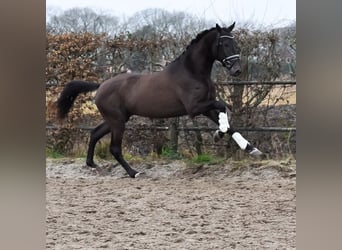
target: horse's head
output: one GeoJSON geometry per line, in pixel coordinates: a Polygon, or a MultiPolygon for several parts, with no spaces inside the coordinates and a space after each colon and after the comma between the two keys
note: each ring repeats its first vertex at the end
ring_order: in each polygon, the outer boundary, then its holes
{"type": "Polygon", "coordinates": [[[216,59],[221,62],[223,66],[229,69],[230,75],[235,76],[237,76],[241,74],[240,54],[240,49],[235,40],[233,35],[231,33],[235,25],[235,21],[232,25],[227,28],[222,28],[217,24],[216,23],[216,28],[218,32],[217,43],[217,55],[216,59]]]}

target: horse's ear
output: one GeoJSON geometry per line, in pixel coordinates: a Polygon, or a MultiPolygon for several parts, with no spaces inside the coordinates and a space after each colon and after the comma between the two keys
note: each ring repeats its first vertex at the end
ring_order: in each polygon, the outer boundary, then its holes
{"type": "Polygon", "coordinates": [[[219,33],[221,32],[221,28],[216,22],[216,28],[219,33]]]}
{"type": "Polygon", "coordinates": [[[233,24],[228,27],[229,32],[233,30],[235,26],[235,21],[233,24]]]}
{"type": "Polygon", "coordinates": [[[235,26],[235,22],[230,26],[229,25],[228,30],[231,31],[233,30],[235,26]]]}

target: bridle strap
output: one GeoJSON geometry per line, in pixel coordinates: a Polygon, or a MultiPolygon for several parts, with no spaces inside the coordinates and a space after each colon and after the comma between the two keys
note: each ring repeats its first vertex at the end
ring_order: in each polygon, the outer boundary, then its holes
{"type": "Polygon", "coordinates": [[[238,54],[234,54],[236,55],[229,56],[223,59],[223,61],[230,61],[231,60],[240,58],[240,55],[238,54]]]}
{"type": "MultiPolygon", "coordinates": [[[[231,68],[233,66],[234,62],[240,58],[240,56],[239,54],[235,54],[230,56],[229,56],[223,59],[222,59],[221,63],[225,66],[229,68],[231,68]]],[[[218,53],[221,44],[222,43],[218,41],[222,38],[234,39],[234,36],[226,35],[222,35],[218,37],[217,52],[218,53]]]]}
{"type": "Polygon", "coordinates": [[[223,35],[218,38],[220,39],[221,38],[225,38],[234,39],[234,36],[224,35],[223,35]]]}

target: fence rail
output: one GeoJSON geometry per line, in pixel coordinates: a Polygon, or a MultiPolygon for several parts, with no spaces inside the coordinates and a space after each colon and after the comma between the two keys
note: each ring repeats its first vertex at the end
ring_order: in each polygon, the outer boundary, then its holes
{"type": "MultiPolygon", "coordinates": [[[[208,145],[202,139],[201,132],[212,132],[217,130],[217,128],[197,125],[197,122],[194,122],[193,125],[188,127],[184,125],[182,126],[177,122],[171,122],[168,126],[157,126],[152,124],[151,126],[145,125],[134,127],[127,126],[125,130],[138,131],[170,131],[170,144],[173,150],[177,151],[178,140],[178,136],[180,131],[187,132],[193,131],[196,135],[196,139],[193,146],[194,146],[198,154],[201,154],[203,145],[208,145]]],[[[238,131],[252,132],[263,133],[289,133],[289,135],[295,135],[296,131],[296,127],[282,127],[273,126],[269,127],[236,127],[235,129],[238,131]]],[[[271,86],[278,85],[282,86],[291,85],[293,86],[296,85],[296,81],[241,81],[237,82],[218,82],[217,84],[222,86],[237,85],[250,85],[267,85],[271,86]]],[[[73,128],[79,129],[81,131],[92,131],[95,127],[87,125],[80,125],[73,128]]],[[[46,125],[46,130],[58,130],[59,126],[54,124],[46,125]]],[[[209,145],[217,145],[212,143],[209,145]]],[[[225,144],[226,146],[229,144],[225,144]]]]}
{"type": "MultiPolygon", "coordinates": [[[[296,81],[230,81],[228,82],[219,82],[216,84],[225,86],[232,85],[296,85],[296,81]]],[[[292,132],[296,131],[296,127],[249,127],[251,128],[240,127],[235,129],[240,131],[269,132],[292,132]]],[[[177,127],[177,131],[205,131],[205,132],[218,130],[216,128],[202,127],[177,127]]],[[[171,128],[167,126],[162,127],[156,126],[150,126],[148,127],[134,128],[134,130],[146,130],[167,131],[171,128]]],[[[89,131],[95,128],[94,127],[84,126],[79,126],[76,128],[83,130],[89,131]]],[[[47,125],[46,128],[48,130],[55,130],[59,128],[54,125],[47,125]]],[[[127,127],[126,130],[133,130],[133,128],[127,127]]]]}
{"type": "MultiPolygon", "coordinates": [[[[256,127],[246,128],[243,127],[239,128],[235,128],[235,129],[240,131],[259,132],[295,132],[297,128],[293,127],[256,127]]],[[[149,130],[162,131],[166,131],[170,130],[170,126],[162,126],[164,127],[156,126],[151,126],[149,127],[132,128],[128,127],[127,126],[126,130],[137,130],[144,131],[149,130]]],[[[216,131],[217,129],[218,128],[200,127],[177,127],[178,132],[179,131],[205,131],[203,132],[216,131]]],[[[90,131],[94,129],[96,127],[86,126],[77,126],[76,128],[81,130],[90,131]]],[[[53,125],[47,125],[46,128],[48,130],[56,130],[60,127],[53,125]]]]}
{"type": "Polygon", "coordinates": [[[216,84],[221,85],[296,85],[296,81],[237,81],[233,82],[232,81],[228,82],[219,82],[216,84]]]}

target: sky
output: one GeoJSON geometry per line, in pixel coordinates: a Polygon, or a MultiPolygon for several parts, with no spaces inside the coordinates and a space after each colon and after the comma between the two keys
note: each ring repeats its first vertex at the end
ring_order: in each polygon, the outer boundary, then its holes
{"type": "Polygon", "coordinates": [[[256,26],[271,27],[278,27],[283,26],[296,20],[296,0],[119,0],[46,0],[47,17],[53,12],[60,11],[76,7],[88,7],[97,11],[101,11],[122,18],[128,18],[136,12],[149,8],[161,8],[170,11],[182,11],[190,13],[197,17],[202,17],[208,20],[212,20],[224,24],[234,21],[241,24],[248,23],[252,23],[256,26]]]}

